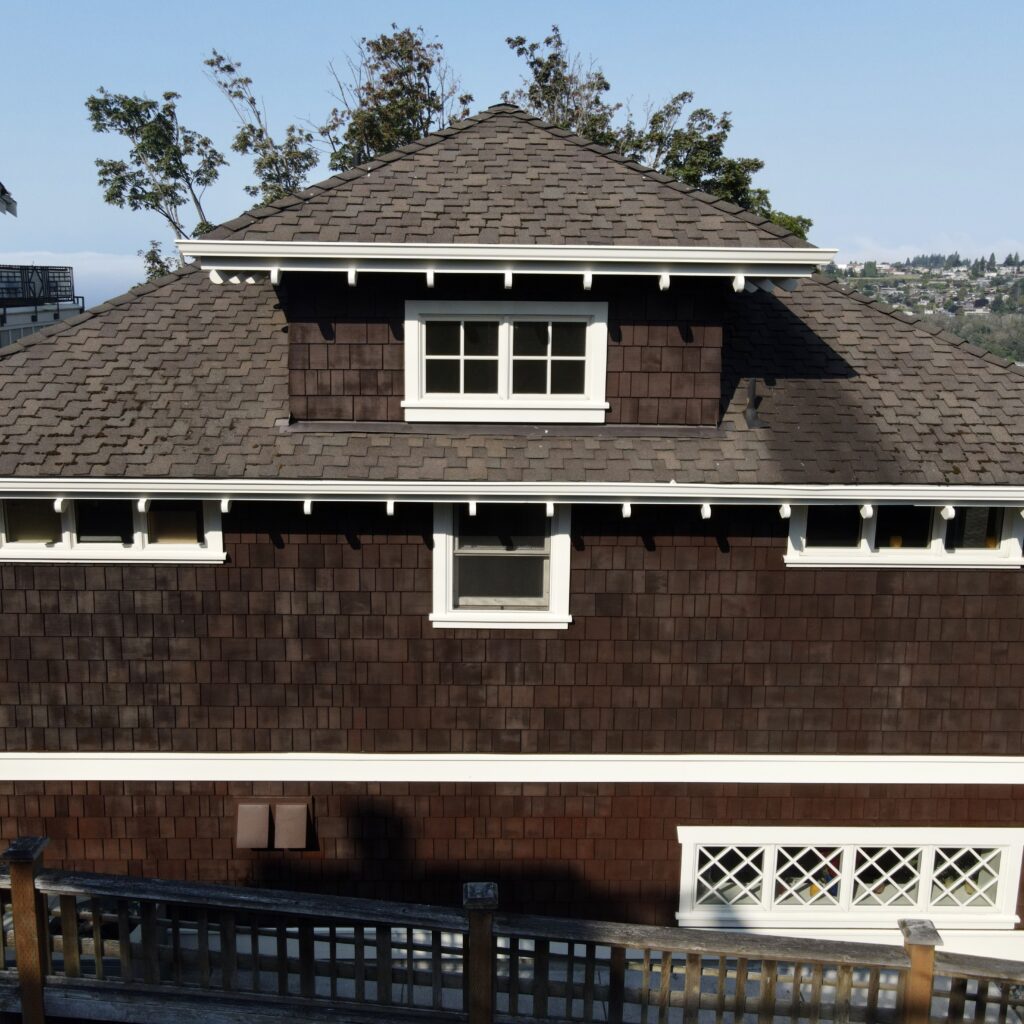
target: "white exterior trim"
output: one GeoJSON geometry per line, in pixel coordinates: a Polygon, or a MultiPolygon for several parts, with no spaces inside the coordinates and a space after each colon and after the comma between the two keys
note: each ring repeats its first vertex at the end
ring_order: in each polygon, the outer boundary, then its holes
{"type": "Polygon", "coordinates": [[[904,917],[927,917],[939,928],[1012,929],[1018,921],[1016,907],[1024,842],[1024,828],[1003,828],[810,826],[782,827],[769,824],[756,826],[677,826],[677,837],[681,847],[680,901],[676,919],[682,926],[760,928],[812,927],[822,929],[891,926],[904,917]],[[936,850],[941,847],[999,848],[1000,852],[994,906],[947,907],[934,903],[931,891],[936,850]],[[911,847],[921,850],[916,903],[885,906],[856,905],[854,898],[855,847],[911,847]],[[697,903],[699,847],[738,847],[763,850],[760,902],[727,904],[697,903]],[[828,885],[839,905],[823,902],[808,906],[780,904],[777,899],[776,851],[781,847],[814,849],[844,847],[841,872],[828,874],[828,885]]]}
{"type": "Polygon", "coordinates": [[[140,781],[159,780],[304,782],[631,783],[660,784],[721,783],[777,785],[1024,785],[1024,757],[817,755],[667,755],[409,754],[314,753],[0,752],[0,778],[12,781],[140,781]]]}
{"type": "Polygon", "coordinates": [[[549,572],[548,583],[549,605],[547,609],[461,609],[453,606],[454,514],[452,504],[438,503],[434,505],[433,586],[433,610],[429,617],[431,625],[440,628],[509,629],[565,629],[573,620],[568,610],[570,571],[570,510],[566,507],[556,507],[550,520],[549,572]]]}
{"type": "Polygon", "coordinates": [[[215,498],[219,501],[262,500],[412,501],[427,502],[474,499],[482,501],[519,502],[530,500],[573,503],[723,505],[795,505],[819,502],[850,504],[994,505],[1024,509],[1024,484],[1018,486],[709,484],[665,482],[566,482],[384,481],[260,478],[179,478],[29,477],[0,477],[0,497],[33,496],[49,497],[102,496],[206,498],[215,498]]]}
{"type": "Polygon", "coordinates": [[[608,333],[608,303],[497,301],[475,301],[406,301],[405,306],[404,339],[405,378],[405,419],[410,422],[480,422],[603,423],[609,404],[605,401],[608,333]],[[586,321],[585,387],[583,396],[562,395],[518,397],[511,394],[511,332],[505,323],[514,317],[539,319],[586,321]],[[424,322],[428,319],[471,319],[502,320],[499,332],[498,371],[498,392],[495,396],[426,394],[424,380],[424,322]]]}

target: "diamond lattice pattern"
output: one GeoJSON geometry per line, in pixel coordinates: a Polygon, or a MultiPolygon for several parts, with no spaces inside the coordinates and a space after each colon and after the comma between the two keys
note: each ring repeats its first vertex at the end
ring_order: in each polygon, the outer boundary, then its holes
{"type": "Polygon", "coordinates": [[[935,854],[931,904],[935,906],[995,906],[1001,851],[997,849],[981,848],[937,848],[935,854]]]}
{"type": "Polygon", "coordinates": [[[764,847],[706,846],[698,849],[697,884],[696,904],[747,905],[760,904],[763,884],[764,864],[764,847]]]}
{"type": "Polygon", "coordinates": [[[856,856],[853,905],[868,906],[909,906],[917,904],[920,881],[921,849],[912,847],[863,847],[857,849],[856,856]]]}
{"type": "Polygon", "coordinates": [[[799,847],[782,847],[778,848],[775,882],[775,904],[782,906],[808,906],[818,904],[838,904],[842,869],[842,849],[838,847],[799,847]]]}

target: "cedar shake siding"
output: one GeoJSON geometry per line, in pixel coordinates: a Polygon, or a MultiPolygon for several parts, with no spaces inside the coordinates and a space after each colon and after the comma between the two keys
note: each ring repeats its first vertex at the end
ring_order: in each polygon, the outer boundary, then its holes
{"type": "Polygon", "coordinates": [[[339,420],[404,422],[402,400],[405,396],[403,332],[405,300],[564,301],[609,303],[607,390],[607,423],[717,426],[720,410],[732,396],[723,394],[722,363],[722,322],[742,316],[742,300],[734,296],[730,283],[719,280],[677,281],[670,295],[660,291],[655,278],[598,278],[587,292],[578,278],[516,278],[513,289],[506,292],[496,275],[481,278],[439,274],[435,287],[428,290],[422,275],[364,275],[352,289],[339,281],[326,288],[323,274],[289,274],[279,293],[288,321],[290,416],[297,421],[339,420]]]}
{"type": "Polygon", "coordinates": [[[431,624],[432,508],[399,503],[390,518],[380,504],[316,503],[308,518],[298,504],[241,503],[223,518],[229,562],[221,566],[0,564],[0,726],[6,751],[276,751],[582,753],[829,753],[967,755],[1024,755],[1024,719],[1018,678],[1024,669],[1024,572],[1000,570],[807,569],[783,566],[786,526],[775,509],[716,509],[706,523],[694,508],[636,506],[626,521],[617,506],[573,507],[569,629],[556,632],[436,629],[431,624]]]}
{"type": "Polygon", "coordinates": [[[674,926],[679,897],[680,849],[676,828],[689,825],[1006,826],[1024,821],[1024,786],[863,786],[688,784],[348,784],[146,782],[0,783],[0,842],[22,835],[49,835],[46,864],[53,868],[332,892],[363,897],[459,905],[463,881],[497,880],[503,910],[674,926]],[[242,851],[234,846],[236,805],[253,799],[263,803],[309,801],[314,823],[314,838],[305,852],[242,851]]]}

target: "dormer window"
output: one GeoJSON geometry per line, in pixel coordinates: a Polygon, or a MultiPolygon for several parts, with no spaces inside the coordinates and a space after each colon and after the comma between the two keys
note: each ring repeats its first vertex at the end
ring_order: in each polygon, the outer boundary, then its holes
{"type": "Polygon", "coordinates": [[[602,423],[606,417],[605,382],[607,356],[607,303],[472,302],[407,302],[406,303],[405,344],[406,397],[403,405],[407,421],[602,423]]]}

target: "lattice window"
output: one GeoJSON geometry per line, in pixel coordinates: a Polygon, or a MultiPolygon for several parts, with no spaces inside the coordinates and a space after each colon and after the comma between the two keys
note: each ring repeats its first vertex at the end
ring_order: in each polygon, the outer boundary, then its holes
{"type": "Polygon", "coordinates": [[[778,848],[775,875],[775,904],[786,906],[808,906],[816,904],[838,905],[841,878],[842,850],[838,847],[797,847],[778,848]]]}
{"type": "Polygon", "coordinates": [[[700,847],[698,854],[697,885],[697,903],[729,906],[744,905],[755,905],[761,903],[764,869],[764,847],[709,847],[700,847]]]}
{"type": "Polygon", "coordinates": [[[931,899],[932,906],[950,906],[967,907],[971,906],[992,907],[996,905],[997,886],[999,881],[1001,851],[997,849],[971,848],[943,848],[936,849],[931,899]]]}
{"type": "Polygon", "coordinates": [[[888,907],[913,906],[917,904],[920,884],[921,858],[921,848],[883,846],[858,848],[856,854],[853,902],[857,906],[888,907]]]}

